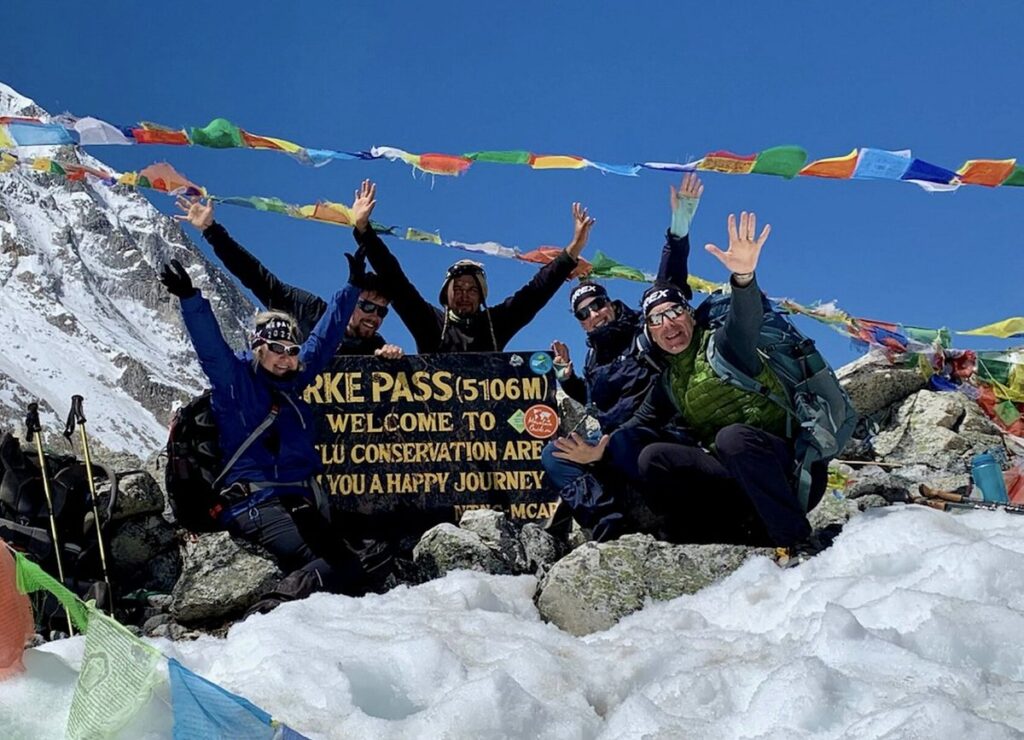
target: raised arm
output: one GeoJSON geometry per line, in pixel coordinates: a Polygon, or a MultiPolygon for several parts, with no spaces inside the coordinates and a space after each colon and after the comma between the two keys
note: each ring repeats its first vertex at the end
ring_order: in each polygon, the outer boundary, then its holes
{"type": "Polygon", "coordinates": [[[540,269],[528,283],[491,310],[500,351],[516,333],[529,323],[550,300],[569,277],[578,263],[579,256],[588,241],[590,230],[596,221],[580,203],[572,203],[574,230],[572,240],[556,258],[540,269]]]}
{"type": "Polygon", "coordinates": [[[284,311],[295,317],[304,334],[308,334],[326,309],[326,302],[318,296],[302,289],[284,282],[271,272],[254,256],[232,238],[225,228],[214,220],[214,208],[211,201],[191,200],[179,197],[176,204],[184,213],[175,217],[179,221],[188,222],[200,231],[224,265],[257,299],[265,308],[284,311]]]}
{"type": "Polygon", "coordinates": [[[554,340],[551,346],[554,357],[554,363],[556,379],[564,392],[573,400],[585,406],[588,402],[588,394],[585,381],[579,376],[575,374],[567,345],[559,340],[554,340]]]}
{"type": "Polygon", "coordinates": [[[765,225],[760,235],[756,236],[756,213],[741,212],[738,227],[735,213],[728,216],[729,248],[724,252],[713,244],[707,244],[705,249],[719,260],[730,271],[732,288],[729,313],[724,324],[716,333],[716,345],[725,353],[730,362],[749,375],[754,376],[760,372],[762,365],[756,349],[764,314],[760,292],[755,279],[755,272],[761,250],[771,231],[770,225],[765,225]]]}
{"type": "Polygon", "coordinates": [[[414,338],[419,351],[430,351],[436,346],[440,339],[436,308],[424,299],[405,274],[397,260],[374,230],[370,223],[370,216],[376,204],[376,185],[366,179],[356,192],[352,208],[355,240],[373,269],[386,286],[393,307],[414,338]]]}
{"type": "Polygon", "coordinates": [[[159,279],[171,294],[179,297],[185,327],[195,349],[202,368],[214,388],[226,388],[233,382],[238,362],[230,347],[224,339],[210,304],[193,285],[190,276],[178,260],[172,260],[170,265],[165,265],[159,279]]]}
{"type": "Polygon", "coordinates": [[[703,185],[695,173],[687,173],[678,189],[670,185],[671,224],[666,234],[666,241],[663,247],[658,272],[658,281],[671,283],[679,288],[689,300],[694,296],[688,282],[688,261],[690,249],[689,230],[703,192],[703,185]]]}
{"type": "Polygon", "coordinates": [[[343,337],[361,291],[354,283],[360,282],[360,278],[365,272],[362,258],[347,254],[346,258],[349,263],[349,282],[341,290],[337,291],[327,305],[327,309],[304,342],[299,356],[303,364],[302,377],[310,381],[332,361],[336,349],[343,337]]]}

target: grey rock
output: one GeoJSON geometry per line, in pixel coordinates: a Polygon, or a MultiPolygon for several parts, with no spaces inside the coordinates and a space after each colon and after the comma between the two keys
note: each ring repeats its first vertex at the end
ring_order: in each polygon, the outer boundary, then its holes
{"type": "Polygon", "coordinates": [[[172,597],[170,593],[161,593],[159,594],[152,594],[147,597],[147,603],[150,607],[164,611],[171,609],[172,597]]]}
{"type": "Polygon", "coordinates": [[[142,628],[144,634],[151,635],[157,627],[173,622],[173,619],[170,614],[163,613],[150,617],[143,623],[142,628]]]}
{"type": "Polygon", "coordinates": [[[561,557],[563,550],[557,540],[535,523],[527,523],[522,528],[519,538],[525,554],[527,563],[526,572],[531,573],[540,577],[561,557]]]}
{"type": "Polygon", "coordinates": [[[860,512],[858,505],[855,500],[848,499],[843,493],[834,491],[826,491],[820,502],[808,515],[808,520],[813,530],[822,529],[834,524],[845,524],[851,517],[860,512]]]}
{"type": "Polygon", "coordinates": [[[596,419],[588,415],[584,406],[571,398],[559,387],[556,391],[556,399],[560,420],[559,435],[564,436],[574,431],[584,436],[598,432],[600,428],[596,419]]]}
{"type": "Polygon", "coordinates": [[[770,554],[770,550],[727,545],[674,545],[657,541],[648,535],[629,535],[612,542],[585,544],[554,564],[542,581],[537,602],[541,616],[573,635],[583,635],[609,628],[623,617],[643,607],[648,600],[662,601],[693,593],[727,576],[750,557],[770,554]]]}
{"type": "Polygon", "coordinates": [[[863,512],[871,508],[885,507],[891,505],[891,502],[881,495],[869,494],[856,499],[855,502],[859,510],[863,512]]]}
{"type": "MultiPolygon", "coordinates": [[[[139,470],[118,477],[118,491],[112,513],[112,521],[119,521],[136,516],[150,514],[162,514],[165,504],[163,492],[150,473],[139,470]]],[[[101,502],[108,500],[110,488],[109,481],[105,480],[97,486],[97,495],[101,502]]]]}
{"type": "Polygon", "coordinates": [[[444,523],[436,526],[426,532],[413,549],[413,560],[424,580],[439,577],[452,570],[461,569],[475,570],[495,574],[512,574],[513,570],[507,562],[475,532],[465,530],[448,523],[444,523]]]}
{"type": "Polygon", "coordinates": [[[486,545],[491,548],[513,573],[523,573],[529,571],[529,562],[523,545],[519,538],[516,527],[511,523],[503,512],[487,509],[466,510],[460,521],[459,528],[477,534],[486,545]]]}
{"type": "Polygon", "coordinates": [[[151,514],[126,520],[114,525],[114,531],[110,538],[110,549],[113,560],[121,570],[133,570],[144,566],[148,560],[170,548],[175,544],[175,533],[173,528],[159,516],[151,514]]]}
{"type": "Polygon", "coordinates": [[[876,355],[868,354],[840,368],[836,374],[843,388],[847,391],[856,410],[863,416],[873,415],[925,387],[927,381],[916,368],[904,368],[891,365],[883,358],[876,355]]]}
{"type": "Polygon", "coordinates": [[[186,623],[217,619],[241,613],[277,583],[283,575],[273,562],[239,547],[226,532],[199,535],[195,540],[186,541],[184,549],[182,573],[175,586],[172,594],[171,613],[177,622],[186,623]]]}

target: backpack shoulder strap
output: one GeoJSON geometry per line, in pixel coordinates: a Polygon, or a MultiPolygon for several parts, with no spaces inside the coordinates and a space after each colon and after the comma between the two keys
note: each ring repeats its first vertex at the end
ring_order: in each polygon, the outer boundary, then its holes
{"type": "Polygon", "coordinates": [[[275,421],[280,411],[280,403],[277,395],[275,393],[269,413],[241,444],[212,483],[211,487],[215,492],[223,479],[236,463],[241,456],[275,421]]]}

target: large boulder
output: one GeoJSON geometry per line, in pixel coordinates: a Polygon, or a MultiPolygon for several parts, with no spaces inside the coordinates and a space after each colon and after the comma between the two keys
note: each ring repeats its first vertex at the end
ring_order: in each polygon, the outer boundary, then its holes
{"type": "Polygon", "coordinates": [[[519,538],[517,528],[511,523],[503,512],[487,509],[466,510],[460,521],[459,528],[477,534],[486,545],[494,551],[501,560],[507,564],[512,573],[525,573],[528,569],[528,561],[524,546],[519,538]]]}
{"type": "Polygon", "coordinates": [[[478,533],[461,528],[449,523],[443,523],[432,528],[425,533],[413,550],[413,559],[423,580],[427,580],[439,577],[450,571],[460,569],[474,570],[494,574],[510,574],[514,572],[511,564],[501,558],[500,554],[485,542],[478,533]]]}
{"type": "MultiPolygon", "coordinates": [[[[135,470],[118,476],[117,494],[112,511],[112,521],[118,521],[141,515],[154,514],[162,514],[165,507],[165,499],[163,491],[150,473],[142,470],[135,470]]],[[[105,482],[97,487],[98,500],[103,500],[103,493],[109,494],[110,482],[105,482]]]]}
{"type": "Polygon", "coordinates": [[[925,387],[927,381],[916,367],[900,367],[889,364],[887,360],[874,354],[867,354],[857,360],[842,367],[836,373],[841,385],[849,395],[856,411],[863,416],[869,416],[877,413],[925,387]]]}
{"type": "Polygon", "coordinates": [[[171,614],[177,622],[185,623],[215,620],[242,613],[284,576],[272,561],[240,547],[226,532],[200,535],[184,544],[182,573],[172,593],[171,614]]]}
{"type": "Polygon", "coordinates": [[[664,601],[695,592],[723,578],[734,571],[750,557],[771,554],[770,550],[728,545],[674,545],[658,541],[647,535],[628,535],[615,541],[603,543],[587,543],[553,565],[541,583],[537,604],[542,617],[572,634],[583,635],[609,628],[623,617],[643,607],[648,600],[664,601]]]}
{"type": "Polygon", "coordinates": [[[876,435],[873,441],[873,450],[877,459],[904,464],[922,464],[947,470],[962,470],[964,465],[975,454],[991,447],[1002,446],[1002,440],[997,428],[986,420],[973,401],[958,393],[944,393],[922,390],[904,400],[897,408],[890,426],[876,435]]]}
{"type": "Polygon", "coordinates": [[[178,579],[181,568],[181,563],[175,530],[160,514],[148,513],[113,522],[108,529],[108,555],[114,580],[121,592],[142,589],[165,592],[170,590],[178,579]]]}

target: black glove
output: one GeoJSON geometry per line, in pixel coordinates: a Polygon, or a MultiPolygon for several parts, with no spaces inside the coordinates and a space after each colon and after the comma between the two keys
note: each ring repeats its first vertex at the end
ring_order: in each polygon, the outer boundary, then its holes
{"type": "Polygon", "coordinates": [[[163,271],[159,277],[160,281],[172,295],[176,295],[181,299],[185,299],[194,296],[198,292],[194,287],[190,277],[184,268],[178,260],[172,259],[170,265],[165,265],[163,271]]]}
{"type": "Polygon", "coordinates": [[[356,255],[345,253],[345,257],[349,265],[349,278],[348,282],[352,285],[360,288],[364,285],[366,278],[366,273],[365,260],[360,250],[356,255]]]}

